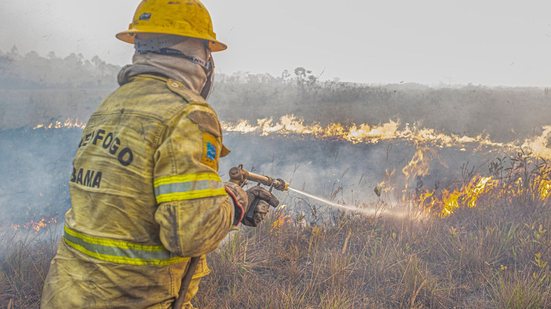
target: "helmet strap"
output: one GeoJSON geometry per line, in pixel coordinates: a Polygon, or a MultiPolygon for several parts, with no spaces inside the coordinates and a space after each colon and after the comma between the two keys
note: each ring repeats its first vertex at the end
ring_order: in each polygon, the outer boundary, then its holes
{"type": "Polygon", "coordinates": [[[208,65],[207,66],[209,69],[205,71],[207,75],[207,78],[205,83],[202,89],[200,94],[205,100],[208,99],[214,84],[214,67],[215,69],[214,61],[210,53],[209,54],[209,58],[207,63],[208,65]]]}

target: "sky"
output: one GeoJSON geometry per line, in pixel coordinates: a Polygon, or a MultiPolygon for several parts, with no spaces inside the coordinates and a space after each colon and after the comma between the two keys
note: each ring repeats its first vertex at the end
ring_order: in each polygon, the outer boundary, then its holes
{"type": "MultiPolygon", "coordinates": [[[[224,73],[244,72],[280,74],[286,69],[291,70],[300,66],[311,70],[322,78],[376,84],[412,82],[430,85],[455,84],[479,84],[491,86],[551,86],[551,1],[527,0],[336,0],[203,0],[211,13],[218,38],[229,45],[228,51],[215,54],[217,70],[224,73]]],[[[99,0],[91,1],[69,0],[0,0],[0,50],[10,50],[15,44],[21,53],[34,50],[45,56],[50,50],[62,57],[74,52],[90,58],[96,55],[111,63],[122,65],[129,63],[133,52],[132,46],[115,40],[114,33],[127,29],[139,0],[99,0]]]]}

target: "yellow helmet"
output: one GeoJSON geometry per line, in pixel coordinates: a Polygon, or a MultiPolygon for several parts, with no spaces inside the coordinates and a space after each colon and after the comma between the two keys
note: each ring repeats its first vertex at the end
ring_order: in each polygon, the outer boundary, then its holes
{"type": "Polygon", "coordinates": [[[136,34],[143,33],[152,33],[183,36],[205,40],[209,42],[209,47],[212,52],[222,51],[226,49],[227,45],[217,40],[214,32],[211,18],[209,13],[205,6],[198,0],[142,0],[136,11],[132,22],[129,26],[129,30],[118,33],[116,37],[125,42],[133,44],[136,34]]]}

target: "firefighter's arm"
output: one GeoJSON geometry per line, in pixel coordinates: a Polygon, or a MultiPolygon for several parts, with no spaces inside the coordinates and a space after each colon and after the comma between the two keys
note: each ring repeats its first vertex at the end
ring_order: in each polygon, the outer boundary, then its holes
{"type": "Polygon", "coordinates": [[[234,205],[233,194],[227,192],[223,182],[218,175],[218,163],[222,149],[222,141],[220,127],[215,114],[207,106],[195,106],[191,105],[169,125],[155,154],[154,181],[155,194],[158,206],[155,216],[155,220],[160,226],[160,237],[163,244],[169,251],[181,256],[198,256],[203,255],[215,249],[230,230],[240,211],[241,205],[234,205]]]}

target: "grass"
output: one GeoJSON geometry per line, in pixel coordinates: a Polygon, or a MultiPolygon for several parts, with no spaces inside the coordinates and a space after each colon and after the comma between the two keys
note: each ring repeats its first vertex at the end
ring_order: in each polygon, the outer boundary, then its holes
{"type": "Polygon", "coordinates": [[[48,271],[51,258],[54,256],[57,243],[57,237],[51,235],[57,235],[54,231],[50,230],[44,232],[40,235],[28,232],[13,232],[11,231],[0,233],[0,308],[38,308],[42,289],[43,283],[48,271]]]}
{"type": "Polygon", "coordinates": [[[462,210],[447,219],[432,219],[422,222],[370,219],[345,214],[333,225],[303,227],[290,223],[274,229],[269,223],[256,230],[248,230],[232,236],[225,245],[209,256],[213,272],[203,283],[197,304],[207,308],[473,308],[551,308],[551,273],[547,262],[551,257],[551,238],[544,228],[551,226],[551,212],[549,206],[533,209],[524,205],[497,206],[462,210]]]}
{"type": "MultiPolygon", "coordinates": [[[[194,303],[201,308],[478,308],[551,308],[551,230],[551,199],[534,203],[530,196],[511,198],[501,194],[487,197],[475,208],[460,208],[452,215],[446,218],[432,217],[421,220],[375,219],[339,212],[332,223],[318,224],[306,224],[286,209],[272,213],[264,223],[256,229],[244,228],[230,235],[219,249],[209,255],[209,264],[213,271],[202,283],[200,292],[194,303]]],[[[47,231],[39,236],[8,233],[0,236],[0,308],[37,308],[43,283],[56,243],[53,231],[47,231]]]]}

